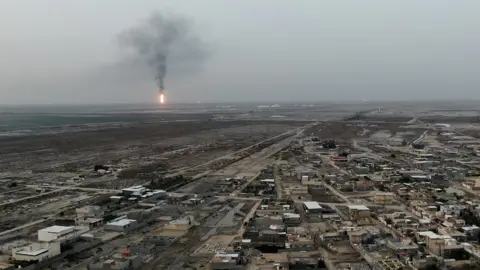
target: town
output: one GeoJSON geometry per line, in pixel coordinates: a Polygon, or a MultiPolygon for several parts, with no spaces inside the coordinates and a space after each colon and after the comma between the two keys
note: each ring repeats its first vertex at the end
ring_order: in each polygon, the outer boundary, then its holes
{"type": "MultiPolygon", "coordinates": [[[[1,194],[0,269],[132,269],[210,269],[214,270],[327,269],[351,270],[370,269],[480,269],[480,131],[475,123],[479,116],[450,115],[446,112],[407,114],[394,108],[384,107],[346,113],[342,117],[294,119],[277,120],[258,137],[258,126],[241,128],[250,132],[241,136],[230,127],[216,129],[215,142],[175,148],[122,160],[108,159],[110,163],[94,164],[82,161],[88,167],[72,170],[64,167],[75,163],[70,159],[53,171],[30,167],[29,177],[37,177],[35,181],[26,180],[23,166],[13,173],[3,172],[1,194]]],[[[19,160],[9,156],[11,165],[19,160]]],[[[208,119],[206,123],[221,121],[208,119]]]]}

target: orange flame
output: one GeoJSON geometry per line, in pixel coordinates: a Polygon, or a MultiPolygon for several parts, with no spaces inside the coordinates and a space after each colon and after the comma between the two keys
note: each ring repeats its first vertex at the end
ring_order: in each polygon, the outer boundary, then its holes
{"type": "Polygon", "coordinates": [[[164,104],[165,102],[165,97],[163,93],[161,93],[159,97],[160,103],[160,104],[164,104]]]}

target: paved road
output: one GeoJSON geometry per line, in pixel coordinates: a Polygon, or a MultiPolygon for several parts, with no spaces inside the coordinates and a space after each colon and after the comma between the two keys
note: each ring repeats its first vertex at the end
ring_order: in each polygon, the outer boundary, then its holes
{"type": "Polygon", "coordinates": [[[330,185],[325,183],[322,184],[327,188],[334,194],[338,197],[345,201],[347,203],[351,203],[351,202],[348,197],[341,193],[336,189],[330,185]]]}
{"type": "MultiPolygon", "coordinates": [[[[93,192],[106,193],[117,193],[121,192],[121,190],[115,189],[107,189],[95,188],[91,188],[72,186],[62,186],[50,185],[48,186],[44,186],[47,188],[53,188],[59,190],[76,190],[93,192]]],[[[34,188],[42,188],[42,186],[36,185],[26,185],[27,187],[34,188]]]]}

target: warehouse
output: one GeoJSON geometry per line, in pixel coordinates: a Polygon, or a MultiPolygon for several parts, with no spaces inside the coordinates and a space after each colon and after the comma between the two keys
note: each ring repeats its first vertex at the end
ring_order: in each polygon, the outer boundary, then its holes
{"type": "Polygon", "coordinates": [[[304,202],[303,205],[304,210],[308,213],[321,213],[323,208],[317,203],[319,202],[311,201],[306,201],[308,202],[304,202]]]}

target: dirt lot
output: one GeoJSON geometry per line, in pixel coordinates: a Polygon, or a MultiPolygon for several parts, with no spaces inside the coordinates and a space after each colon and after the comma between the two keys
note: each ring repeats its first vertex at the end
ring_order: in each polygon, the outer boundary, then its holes
{"type": "Polygon", "coordinates": [[[61,179],[65,180],[72,176],[67,173],[81,174],[91,172],[95,164],[110,164],[125,168],[137,167],[146,164],[152,164],[165,170],[178,170],[194,166],[287,131],[304,124],[292,122],[258,121],[200,121],[198,122],[182,122],[147,124],[94,131],[87,131],[47,135],[8,137],[0,139],[0,153],[2,160],[0,167],[0,179],[16,178],[21,179],[28,179],[34,177],[38,180],[50,180],[61,179]]]}

